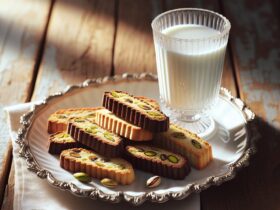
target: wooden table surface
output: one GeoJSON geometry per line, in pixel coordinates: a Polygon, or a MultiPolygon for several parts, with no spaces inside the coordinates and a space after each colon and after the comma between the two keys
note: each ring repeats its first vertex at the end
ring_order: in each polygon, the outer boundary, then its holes
{"type": "Polygon", "coordinates": [[[230,21],[232,25],[223,78],[223,86],[231,90],[232,94],[242,99],[258,115],[257,124],[262,137],[258,142],[258,152],[251,160],[250,166],[240,171],[236,178],[220,186],[212,187],[201,193],[201,209],[271,209],[280,209],[280,78],[280,30],[279,1],[274,0],[174,0],[78,0],[0,0],[0,123],[0,204],[3,209],[12,209],[14,178],[14,170],[12,161],[10,140],[3,108],[9,105],[41,99],[49,94],[63,89],[66,85],[79,83],[88,78],[119,74],[126,72],[156,72],[154,49],[150,24],[153,18],[160,13],[167,10],[180,7],[199,7],[213,10],[224,14],[230,21]]]}

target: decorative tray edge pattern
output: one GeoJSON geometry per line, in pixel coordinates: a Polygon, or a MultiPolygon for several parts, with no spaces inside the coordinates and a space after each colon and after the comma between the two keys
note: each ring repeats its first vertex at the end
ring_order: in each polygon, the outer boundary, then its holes
{"type": "Polygon", "coordinates": [[[237,171],[241,168],[249,165],[250,158],[256,151],[256,142],[259,137],[259,134],[256,127],[255,119],[255,115],[245,104],[241,99],[236,98],[231,95],[230,91],[225,88],[221,88],[220,94],[233,103],[243,114],[246,121],[246,125],[248,132],[248,139],[244,152],[238,160],[228,166],[228,172],[220,176],[210,176],[202,183],[195,183],[186,185],[181,192],[170,192],[162,194],[159,194],[154,191],[135,196],[132,196],[120,191],[113,194],[107,194],[96,188],[89,190],[85,190],[78,187],[74,184],[61,181],[56,179],[51,172],[40,167],[36,161],[28,145],[28,141],[26,138],[28,132],[37,113],[49,103],[52,100],[58,97],[66,94],[74,90],[83,88],[94,85],[100,85],[111,81],[114,82],[126,80],[146,80],[157,81],[157,77],[155,74],[147,73],[133,74],[125,73],[125,74],[108,77],[110,76],[87,80],[80,84],[67,87],[64,91],[58,92],[47,97],[39,104],[34,106],[32,110],[22,116],[20,122],[21,122],[21,126],[18,132],[16,143],[20,146],[19,155],[25,159],[27,164],[27,168],[35,173],[42,179],[46,179],[48,183],[55,187],[68,191],[78,196],[84,197],[88,197],[92,199],[99,199],[113,203],[117,203],[124,200],[135,205],[139,205],[146,201],[161,203],[168,201],[170,199],[178,199],[176,200],[184,199],[192,193],[198,193],[208,188],[213,185],[219,185],[234,178],[237,171]]]}

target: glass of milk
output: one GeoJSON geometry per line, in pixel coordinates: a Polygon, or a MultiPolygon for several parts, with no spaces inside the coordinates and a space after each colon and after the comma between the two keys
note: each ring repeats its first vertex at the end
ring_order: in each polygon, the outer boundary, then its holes
{"type": "Polygon", "coordinates": [[[157,69],[159,85],[161,105],[164,112],[169,115],[172,121],[204,137],[210,134],[215,128],[215,124],[208,112],[214,107],[218,97],[220,87],[223,68],[230,27],[230,22],[223,16],[212,11],[194,8],[182,8],[168,11],[159,15],[153,20],[152,25],[156,57],[157,69]]]}

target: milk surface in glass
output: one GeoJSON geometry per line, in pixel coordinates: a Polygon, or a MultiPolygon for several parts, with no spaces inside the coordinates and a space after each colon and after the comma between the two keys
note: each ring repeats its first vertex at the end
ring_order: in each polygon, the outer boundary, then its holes
{"type": "MultiPolygon", "coordinates": [[[[202,42],[202,44],[195,46],[186,47],[178,49],[170,49],[164,48],[157,44],[156,45],[157,67],[158,71],[160,94],[162,102],[171,108],[183,111],[188,114],[192,115],[200,112],[207,107],[213,105],[219,91],[220,84],[223,67],[226,44],[220,45],[216,43],[202,42]]],[[[219,31],[205,26],[185,24],[186,25],[176,25],[165,29],[161,32],[168,36],[181,39],[206,39],[220,34],[219,31]]]]}

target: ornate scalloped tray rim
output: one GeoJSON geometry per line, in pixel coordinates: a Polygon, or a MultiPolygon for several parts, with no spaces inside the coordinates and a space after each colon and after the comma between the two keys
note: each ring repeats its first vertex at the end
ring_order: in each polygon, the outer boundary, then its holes
{"type": "Polygon", "coordinates": [[[213,185],[219,185],[234,178],[238,170],[243,167],[248,166],[250,157],[256,152],[256,141],[259,137],[255,123],[255,114],[245,105],[243,101],[232,96],[230,92],[226,88],[221,88],[220,93],[222,95],[228,100],[232,102],[239,110],[241,110],[247,123],[246,125],[249,137],[247,142],[246,149],[240,158],[233,163],[229,165],[229,169],[227,173],[220,176],[211,176],[206,179],[205,182],[197,184],[195,183],[186,185],[181,192],[170,192],[162,194],[155,193],[154,191],[140,195],[132,196],[120,191],[114,194],[107,194],[96,188],[89,190],[85,190],[81,189],[74,184],[61,181],[56,179],[51,172],[40,167],[36,161],[28,145],[28,142],[26,138],[28,132],[37,113],[41,111],[52,100],[56,98],[69,93],[75,90],[91,86],[104,84],[110,82],[115,82],[127,80],[146,80],[157,81],[157,76],[149,73],[133,74],[124,73],[126,74],[118,75],[111,77],[106,77],[87,80],[80,84],[67,87],[65,90],[51,95],[47,97],[39,104],[34,106],[31,111],[25,114],[21,118],[21,127],[18,132],[17,141],[20,147],[20,151],[19,152],[20,156],[26,159],[28,169],[37,174],[37,176],[43,179],[47,179],[48,183],[63,190],[66,190],[78,196],[84,197],[88,197],[92,199],[98,199],[114,203],[124,200],[135,205],[139,205],[148,200],[154,202],[162,203],[167,201],[170,199],[177,199],[177,200],[185,198],[192,193],[198,193],[213,185]]]}

